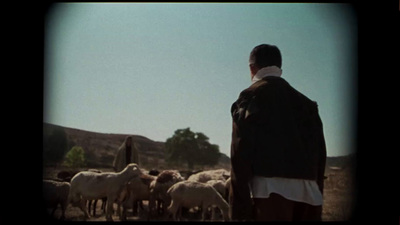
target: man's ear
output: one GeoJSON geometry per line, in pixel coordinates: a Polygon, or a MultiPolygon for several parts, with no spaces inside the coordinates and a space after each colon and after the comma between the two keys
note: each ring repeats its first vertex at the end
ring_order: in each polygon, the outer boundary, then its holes
{"type": "Polygon", "coordinates": [[[249,67],[252,75],[254,76],[257,72],[259,69],[256,65],[252,64],[250,64],[249,67]]]}

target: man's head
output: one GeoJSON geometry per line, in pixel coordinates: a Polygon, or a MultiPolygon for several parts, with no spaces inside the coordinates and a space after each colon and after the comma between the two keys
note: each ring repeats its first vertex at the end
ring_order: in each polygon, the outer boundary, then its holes
{"type": "Polygon", "coordinates": [[[280,51],[277,46],[265,44],[262,44],[257,46],[251,51],[249,59],[249,65],[252,76],[254,76],[257,72],[259,70],[265,67],[272,66],[276,66],[280,68],[281,68],[282,63],[282,59],[280,51]]]}

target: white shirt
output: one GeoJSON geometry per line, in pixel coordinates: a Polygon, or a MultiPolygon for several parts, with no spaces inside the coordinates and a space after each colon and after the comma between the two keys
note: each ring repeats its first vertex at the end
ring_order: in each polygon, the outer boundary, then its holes
{"type": "Polygon", "coordinates": [[[289,200],[306,203],[312,205],[317,206],[323,204],[323,197],[320,191],[316,182],[312,180],[294,179],[284,178],[278,177],[266,178],[268,177],[255,176],[250,182],[250,186],[251,194],[252,198],[268,198],[271,193],[276,193],[289,200]]]}
{"type": "MultiPolygon", "coordinates": [[[[276,177],[269,178],[267,177],[255,176],[249,183],[252,198],[268,198],[272,192],[280,195],[287,199],[294,201],[303,202],[312,205],[317,206],[323,204],[323,198],[322,194],[319,189],[316,181],[310,180],[299,179],[295,179],[276,177]]],[[[275,76],[280,77],[282,73],[281,69],[275,66],[261,68],[252,79],[252,83],[256,82],[267,76],[275,76]]]]}

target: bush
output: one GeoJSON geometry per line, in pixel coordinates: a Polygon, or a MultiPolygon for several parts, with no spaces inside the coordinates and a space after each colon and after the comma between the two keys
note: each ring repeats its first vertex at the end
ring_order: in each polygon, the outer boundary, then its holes
{"type": "Polygon", "coordinates": [[[75,168],[82,167],[86,165],[85,158],[85,154],[83,148],[79,146],[75,146],[66,154],[64,164],[66,166],[75,168]]]}

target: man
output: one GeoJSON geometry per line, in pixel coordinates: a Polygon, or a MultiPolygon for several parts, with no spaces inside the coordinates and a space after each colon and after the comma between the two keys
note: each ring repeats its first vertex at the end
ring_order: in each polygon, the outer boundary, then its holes
{"type": "MultiPolygon", "coordinates": [[[[135,163],[139,165],[139,158],[138,149],[135,143],[132,142],[132,136],[127,136],[122,144],[119,148],[116,156],[114,159],[113,163],[113,167],[116,172],[119,172],[123,170],[127,165],[131,163],[135,163]]],[[[133,215],[136,216],[137,214],[138,203],[134,201],[133,208],[133,215]]]]}
{"type": "Polygon", "coordinates": [[[254,48],[250,54],[249,64],[251,75],[252,85],[240,93],[238,100],[232,105],[231,112],[233,120],[233,125],[231,149],[231,186],[230,193],[231,215],[233,220],[280,221],[321,220],[322,208],[323,181],[326,159],[326,149],[321,120],[319,116],[317,104],[293,88],[281,76],[282,72],[281,68],[282,60],[280,51],[277,47],[272,45],[262,44],[254,48]]]}
{"type": "Polygon", "coordinates": [[[127,136],[122,144],[119,148],[116,156],[113,162],[113,166],[115,171],[118,172],[122,171],[127,165],[131,163],[135,163],[139,165],[139,159],[138,150],[136,146],[136,144],[132,143],[132,138],[131,136],[127,136]]]}

